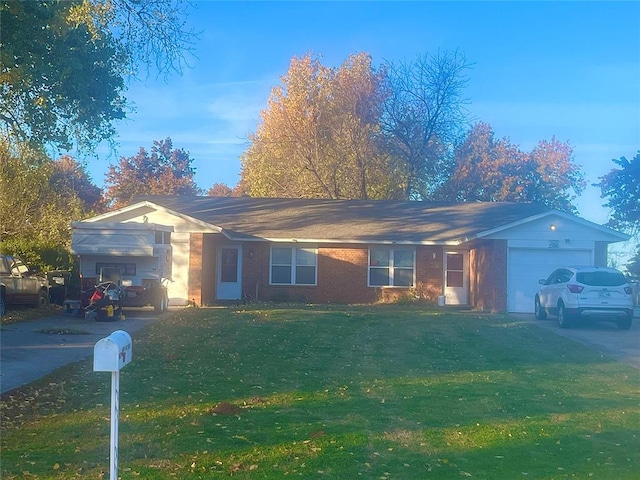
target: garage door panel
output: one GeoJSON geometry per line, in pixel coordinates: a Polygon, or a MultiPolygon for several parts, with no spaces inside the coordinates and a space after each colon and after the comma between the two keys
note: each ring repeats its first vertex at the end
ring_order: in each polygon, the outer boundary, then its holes
{"type": "Polygon", "coordinates": [[[509,249],[508,279],[508,296],[507,303],[508,311],[520,313],[533,313],[534,307],[534,298],[539,286],[538,280],[547,278],[552,271],[562,266],[569,265],[592,265],[592,252],[588,250],[564,250],[530,249],[509,249]]]}

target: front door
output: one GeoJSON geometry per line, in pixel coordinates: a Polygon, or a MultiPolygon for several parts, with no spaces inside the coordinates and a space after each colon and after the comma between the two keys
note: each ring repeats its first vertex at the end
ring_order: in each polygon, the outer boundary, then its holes
{"type": "Polygon", "coordinates": [[[218,248],[217,260],[216,289],[216,299],[221,300],[236,300],[242,298],[242,247],[238,245],[225,245],[218,248]]]}
{"type": "Polygon", "coordinates": [[[468,305],[468,252],[446,252],[445,255],[444,269],[445,301],[447,305],[468,305]]]}

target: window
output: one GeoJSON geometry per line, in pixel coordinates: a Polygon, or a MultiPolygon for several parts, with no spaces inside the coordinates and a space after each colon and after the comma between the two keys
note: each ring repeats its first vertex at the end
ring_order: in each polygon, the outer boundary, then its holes
{"type": "Polygon", "coordinates": [[[22,276],[23,274],[27,274],[29,271],[28,267],[24,263],[23,261],[19,259],[14,257],[10,262],[10,268],[13,276],[22,276]]]}
{"type": "Polygon", "coordinates": [[[317,257],[317,248],[307,248],[283,246],[271,247],[271,284],[306,285],[316,285],[317,257]]]}
{"type": "Polygon", "coordinates": [[[446,286],[449,287],[460,288],[464,286],[464,255],[461,253],[446,253],[446,263],[447,267],[446,272],[446,286]]]}
{"type": "Polygon", "coordinates": [[[414,286],[414,259],[415,257],[413,249],[403,249],[373,248],[369,250],[369,286],[414,286]]]}
{"type": "Polygon", "coordinates": [[[158,244],[170,244],[171,242],[171,232],[159,231],[155,231],[155,243],[158,244]]]}
{"type": "Polygon", "coordinates": [[[118,270],[121,274],[131,276],[136,276],[136,267],[137,267],[135,263],[96,263],[95,274],[100,277],[102,271],[109,270],[118,270]]]}
{"type": "Polygon", "coordinates": [[[545,285],[550,285],[562,283],[565,283],[569,281],[573,275],[571,271],[564,269],[558,269],[549,276],[545,282],[545,285]]]}
{"type": "Polygon", "coordinates": [[[0,273],[6,274],[10,273],[10,268],[9,270],[8,264],[5,258],[6,257],[0,256],[0,273]]]}
{"type": "Polygon", "coordinates": [[[238,280],[237,270],[238,272],[238,248],[222,248],[221,251],[220,282],[236,283],[238,280]]]}
{"type": "Polygon", "coordinates": [[[591,286],[603,286],[612,287],[624,285],[627,281],[623,274],[619,272],[596,271],[592,272],[578,272],[575,279],[580,283],[591,286]]]}

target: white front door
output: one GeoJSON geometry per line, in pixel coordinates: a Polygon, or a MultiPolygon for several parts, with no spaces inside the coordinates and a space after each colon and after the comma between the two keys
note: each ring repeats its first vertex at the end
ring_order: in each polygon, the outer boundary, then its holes
{"type": "Polygon", "coordinates": [[[444,291],[445,297],[445,301],[447,305],[468,305],[469,278],[468,269],[468,252],[445,252],[444,271],[444,283],[445,287],[444,291]]]}
{"type": "Polygon", "coordinates": [[[236,300],[242,298],[242,246],[238,245],[225,245],[219,247],[217,255],[216,294],[216,299],[223,300],[236,300]]]}

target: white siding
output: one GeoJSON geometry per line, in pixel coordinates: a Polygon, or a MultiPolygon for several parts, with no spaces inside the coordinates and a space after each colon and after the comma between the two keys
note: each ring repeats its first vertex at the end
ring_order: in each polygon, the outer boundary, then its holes
{"type": "Polygon", "coordinates": [[[172,271],[172,280],[168,286],[169,304],[173,306],[183,305],[187,305],[188,301],[189,267],[190,245],[189,241],[190,237],[190,233],[177,233],[175,231],[172,235],[173,260],[172,271]]]}

